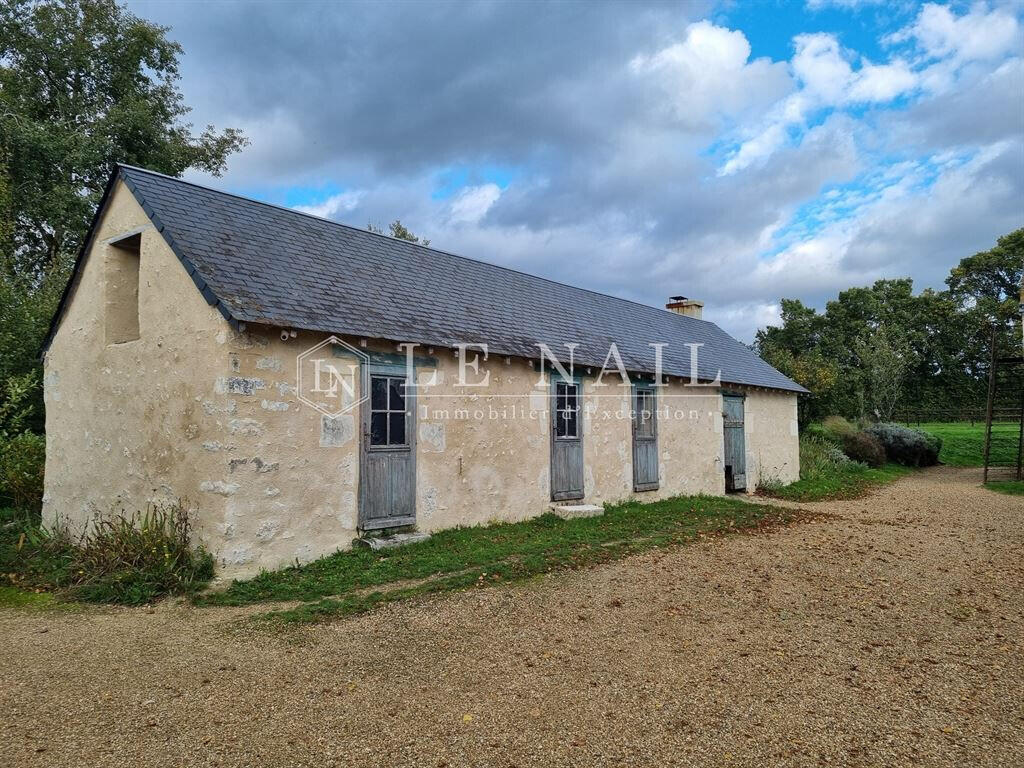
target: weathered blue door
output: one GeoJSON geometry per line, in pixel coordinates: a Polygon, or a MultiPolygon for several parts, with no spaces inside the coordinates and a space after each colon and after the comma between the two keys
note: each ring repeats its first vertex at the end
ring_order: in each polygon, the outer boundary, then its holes
{"type": "Polygon", "coordinates": [[[360,516],[359,527],[365,531],[410,525],[415,524],[415,413],[414,390],[406,387],[405,374],[371,373],[369,377],[370,397],[363,405],[363,431],[360,485],[360,516]]]}
{"type": "Polygon", "coordinates": [[[746,490],[745,451],[744,420],[744,396],[730,395],[723,395],[724,442],[724,460],[727,491],[746,490]]]}
{"type": "Polygon", "coordinates": [[[552,500],[567,500],[584,498],[584,489],[582,426],[580,417],[581,383],[572,381],[555,380],[552,385],[551,396],[551,496],[552,500]]]}
{"type": "Polygon", "coordinates": [[[634,490],[639,491],[656,490],[659,486],[658,463],[656,389],[648,386],[636,386],[633,395],[633,468],[634,490]]]}

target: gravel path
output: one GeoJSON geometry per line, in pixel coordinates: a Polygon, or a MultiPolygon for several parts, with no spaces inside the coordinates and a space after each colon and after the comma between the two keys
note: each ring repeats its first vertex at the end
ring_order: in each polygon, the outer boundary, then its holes
{"type": "Polygon", "coordinates": [[[291,638],[236,629],[239,611],[166,604],[156,608],[37,613],[0,612],[0,766],[394,766],[879,765],[1024,765],[1024,502],[978,488],[977,471],[942,468],[914,474],[864,500],[806,505],[831,516],[767,534],[731,536],[535,581],[385,607],[373,614],[306,629],[291,638]]]}

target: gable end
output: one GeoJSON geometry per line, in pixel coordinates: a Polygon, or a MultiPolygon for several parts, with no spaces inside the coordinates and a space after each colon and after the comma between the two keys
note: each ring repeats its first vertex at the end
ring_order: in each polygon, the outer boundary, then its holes
{"type": "Polygon", "coordinates": [[[236,330],[239,324],[226,305],[216,295],[178,245],[153,208],[145,200],[137,186],[128,176],[122,173],[119,165],[108,181],[83,243],[76,257],[75,264],[50,323],[45,339],[39,353],[40,358],[45,355],[50,346],[80,279],[82,269],[86,256],[93,248],[99,225],[106,213],[116,184],[120,180],[131,193],[168,246],[178,259],[208,304],[217,308],[221,314],[236,330]]]}

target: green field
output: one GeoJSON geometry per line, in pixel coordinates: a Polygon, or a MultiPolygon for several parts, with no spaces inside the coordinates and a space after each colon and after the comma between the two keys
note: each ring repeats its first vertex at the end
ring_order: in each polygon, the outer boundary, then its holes
{"type": "Polygon", "coordinates": [[[994,481],[986,484],[985,487],[991,490],[1008,495],[1024,496],[1024,481],[994,481]]]}
{"type": "MultiPolygon", "coordinates": [[[[941,462],[951,466],[966,467],[983,466],[983,456],[985,432],[985,423],[952,422],[954,423],[926,423],[909,425],[940,437],[943,442],[940,458],[941,462]]],[[[1019,435],[1019,424],[1001,422],[993,424],[993,437],[989,464],[1007,466],[1016,464],[1019,435]]]]}

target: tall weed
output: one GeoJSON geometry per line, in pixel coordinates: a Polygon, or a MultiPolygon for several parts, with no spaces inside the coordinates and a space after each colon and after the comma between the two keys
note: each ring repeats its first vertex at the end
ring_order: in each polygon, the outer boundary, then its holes
{"type": "Polygon", "coordinates": [[[16,542],[12,541],[10,532],[5,535],[4,547],[14,549],[0,556],[0,564],[16,567],[15,573],[26,585],[63,588],[74,597],[88,601],[133,604],[145,603],[165,595],[195,592],[213,577],[214,563],[212,556],[201,547],[193,547],[191,542],[194,511],[181,501],[173,504],[148,506],[143,512],[121,512],[94,515],[77,535],[65,522],[50,527],[26,526],[20,531],[16,542]]]}

